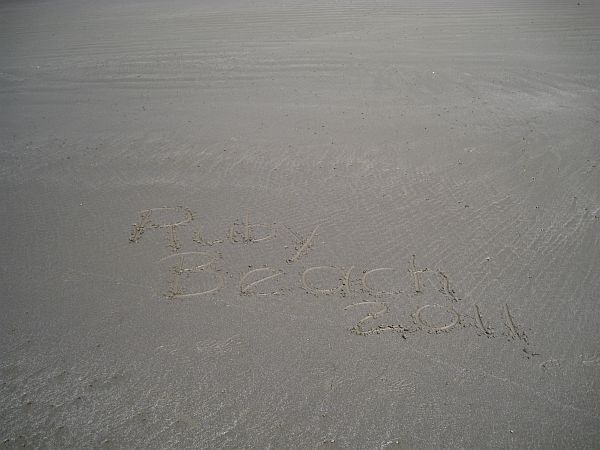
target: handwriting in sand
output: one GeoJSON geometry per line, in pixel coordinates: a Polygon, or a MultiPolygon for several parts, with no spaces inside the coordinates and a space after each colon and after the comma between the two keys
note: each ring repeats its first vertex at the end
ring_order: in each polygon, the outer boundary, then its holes
{"type": "MultiPolygon", "coordinates": [[[[493,337],[497,333],[485,318],[479,304],[474,304],[465,312],[448,275],[441,270],[418,266],[415,254],[408,261],[410,285],[389,289],[379,288],[373,279],[385,276],[392,277],[400,269],[392,267],[377,267],[364,270],[358,278],[354,277],[355,266],[343,267],[332,265],[309,266],[303,270],[300,276],[293,276],[281,266],[252,268],[240,273],[236,288],[240,296],[282,296],[295,287],[313,295],[333,295],[344,297],[359,295],[374,300],[354,302],[344,307],[344,311],[362,311],[355,325],[350,329],[354,334],[365,336],[390,331],[399,332],[405,339],[409,334],[421,331],[438,333],[447,332],[459,327],[473,326],[480,335],[493,337]],[[434,279],[436,294],[442,297],[437,303],[421,305],[407,315],[410,319],[403,323],[383,324],[376,321],[390,312],[389,302],[382,299],[397,297],[408,292],[417,296],[427,290],[423,276],[434,279]],[[335,281],[330,284],[318,283],[328,276],[335,281]]],[[[220,254],[214,250],[217,246],[227,244],[255,244],[273,240],[275,236],[275,224],[251,223],[248,216],[227,226],[223,235],[215,238],[206,238],[201,225],[195,224],[193,243],[206,249],[201,251],[181,251],[183,246],[178,237],[178,229],[192,224],[196,219],[190,209],[179,206],[153,208],[140,211],[138,222],[133,224],[129,240],[133,243],[139,243],[149,231],[159,231],[172,253],[161,259],[169,268],[170,280],[165,296],[172,300],[180,300],[198,298],[222,291],[228,284],[222,273],[222,262],[220,254]],[[190,280],[196,277],[202,277],[202,289],[188,287],[190,280]]],[[[294,247],[286,260],[281,262],[288,266],[308,258],[311,249],[317,242],[318,224],[304,237],[286,227],[295,238],[294,247]]],[[[517,340],[528,342],[523,328],[515,323],[509,305],[505,303],[502,313],[505,335],[517,340]]]]}

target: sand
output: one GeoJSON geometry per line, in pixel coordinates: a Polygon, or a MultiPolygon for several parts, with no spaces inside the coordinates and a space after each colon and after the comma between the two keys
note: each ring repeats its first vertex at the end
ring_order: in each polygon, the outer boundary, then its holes
{"type": "Polygon", "coordinates": [[[0,319],[0,448],[591,448],[600,446],[600,125],[600,5],[595,1],[345,1],[108,1],[21,1],[0,4],[0,177],[2,313],[0,319]]]}

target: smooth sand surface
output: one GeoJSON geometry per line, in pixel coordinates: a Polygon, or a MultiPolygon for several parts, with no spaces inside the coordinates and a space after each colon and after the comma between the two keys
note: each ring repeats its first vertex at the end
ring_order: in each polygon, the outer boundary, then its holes
{"type": "Polygon", "coordinates": [[[0,317],[0,447],[109,448],[586,448],[600,447],[600,25],[598,1],[287,0],[227,1],[14,1],[0,3],[0,177],[2,313],[0,317]]]}

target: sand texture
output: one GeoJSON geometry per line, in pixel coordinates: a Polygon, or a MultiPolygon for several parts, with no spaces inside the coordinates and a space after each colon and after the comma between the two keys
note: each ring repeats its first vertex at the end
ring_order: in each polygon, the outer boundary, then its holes
{"type": "Polygon", "coordinates": [[[15,0],[0,2],[0,284],[0,449],[9,448],[600,448],[600,4],[597,0],[526,1],[259,0],[253,1],[15,0]]]}

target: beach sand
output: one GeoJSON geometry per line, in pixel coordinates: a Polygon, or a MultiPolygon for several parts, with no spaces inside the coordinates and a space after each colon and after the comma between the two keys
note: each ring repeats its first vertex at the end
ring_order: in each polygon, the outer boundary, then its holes
{"type": "Polygon", "coordinates": [[[600,113],[600,4],[595,1],[274,1],[54,1],[4,1],[0,6],[0,177],[2,313],[0,317],[0,448],[591,448],[600,446],[600,113]]]}

